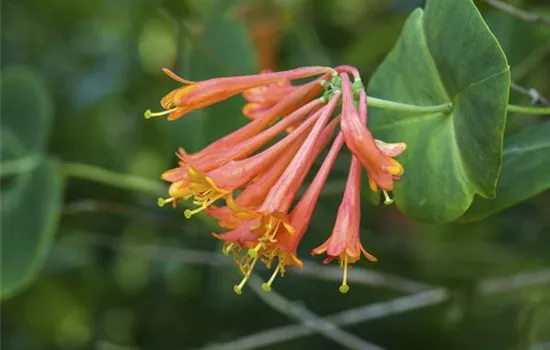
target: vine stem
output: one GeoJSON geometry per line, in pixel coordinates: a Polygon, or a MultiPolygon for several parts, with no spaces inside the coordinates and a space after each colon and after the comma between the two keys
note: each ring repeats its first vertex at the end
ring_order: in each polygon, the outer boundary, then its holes
{"type": "Polygon", "coordinates": [[[436,113],[438,112],[449,113],[452,111],[453,107],[451,103],[439,104],[441,105],[423,106],[413,105],[396,102],[377,98],[369,96],[368,95],[367,99],[369,107],[371,107],[389,110],[402,112],[409,113],[417,113],[421,114],[430,113],[436,113]]]}
{"type": "Polygon", "coordinates": [[[59,164],[62,171],[66,176],[88,180],[100,183],[114,187],[143,193],[158,197],[164,195],[167,191],[166,186],[153,180],[136,176],[114,172],[109,170],[88,164],[69,162],[59,164]]]}
{"type": "MultiPolygon", "coordinates": [[[[162,197],[167,195],[167,186],[157,181],[129,174],[119,173],[95,166],[87,164],[71,162],[65,162],[60,164],[60,168],[65,176],[87,180],[122,189],[138,192],[155,197],[162,197]]],[[[219,228],[214,220],[201,212],[195,216],[206,225],[213,228],[219,228]]],[[[187,200],[180,203],[184,208],[194,208],[187,200]]]]}
{"type": "MultiPolygon", "coordinates": [[[[370,107],[400,112],[418,114],[439,113],[437,112],[446,113],[450,113],[453,109],[452,103],[441,104],[439,105],[423,106],[407,104],[381,99],[369,96],[367,100],[370,107]]],[[[530,106],[522,106],[509,104],[507,108],[508,112],[513,112],[537,115],[545,115],[550,114],[550,107],[530,106]]]]}
{"type": "Polygon", "coordinates": [[[514,112],[526,114],[545,115],[550,115],[550,107],[544,107],[526,106],[522,106],[509,104],[508,107],[508,111],[510,112],[514,112]]]}

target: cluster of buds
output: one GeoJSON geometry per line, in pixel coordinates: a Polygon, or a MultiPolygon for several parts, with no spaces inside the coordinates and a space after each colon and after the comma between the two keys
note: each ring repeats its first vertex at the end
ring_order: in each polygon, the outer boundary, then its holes
{"type": "Polygon", "coordinates": [[[332,68],[314,66],[279,72],[266,71],[256,75],[219,78],[196,82],[186,80],[165,69],[165,74],[185,85],[172,91],[162,99],[161,104],[165,111],[156,113],[146,112],[145,117],[168,116],[169,120],[177,119],[194,110],[214,104],[239,94],[247,100],[242,112],[251,121],[239,129],[215,141],[197,153],[189,154],[183,149],[178,150],[179,166],[163,173],[162,178],[171,183],[168,199],[159,199],[159,206],[170,202],[175,207],[179,199],[190,200],[195,209],[186,209],[184,213],[187,218],[203,211],[218,221],[219,226],[227,230],[223,233],[213,233],[214,237],[223,241],[223,253],[233,257],[243,276],[242,281],[233,288],[239,295],[259,260],[273,270],[272,276],[262,287],[268,292],[276,276],[284,274],[288,266],[304,267],[297,255],[297,248],[307,229],[323,187],[339,153],[345,144],[352,154],[349,174],[332,233],[324,243],[311,251],[313,255],[326,254],[325,264],[337,257],[344,272],[340,292],[348,292],[347,269],[363,255],[371,262],[377,259],[363,248],[360,239],[360,190],[362,169],[366,170],[370,187],[374,191],[381,191],[387,205],[392,202],[390,195],[396,180],[403,174],[403,167],[394,158],[406,149],[405,143],[387,143],[374,139],[367,127],[367,96],[358,71],[349,65],[332,68]],[[296,196],[315,161],[330,143],[328,151],[312,181],[301,197],[296,196]],[[293,80],[309,78],[309,82],[293,86],[293,80]]]}

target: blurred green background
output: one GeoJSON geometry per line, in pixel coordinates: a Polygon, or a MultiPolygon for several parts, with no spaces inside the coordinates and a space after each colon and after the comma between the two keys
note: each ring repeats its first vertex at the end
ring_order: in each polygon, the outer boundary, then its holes
{"type": "MultiPolygon", "coordinates": [[[[5,349],[88,349],[111,350],[148,349],[193,349],[215,344],[240,347],[229,342],[263,330],[298,322],[268,306],[250,287],[239,297],[231,289],[240,276],[231,259],[219,254],[220,244],[210,236],[212,226],[199,218],[185,220],[181,209],[157,208],[156,197],[164,194],[159,175],[176,164],[175,152],[180,145],[193,152],[247,121],[239,114],[244,101],[240,96],[172,122],[143,119],[144,109],[160,110],[159,98],[178,85],[160,72],[165,66],[190,79],[254,73],[264,68],[284,69],[307,65],[356,65],[366,81],[395,43],[407,14],[424,2],[415,0],[229,0],[120,0],[68,1],[6,0],[2,2],[2,130],[2,164],[2,266],[3,284],[19,268],[28,274],[2,302],[1,346],[5,349]]],[[[340,274],[335,264],[322,270],[320,257],[309,258],[309,251],[329,235],[341,197],[349,159],[342,157],[330,178],[302,246],[302,257],[316,263],[309,274],[292,271],[274,283],[276,292],[321,316],[360,306],[384,302],[423,290],[423,284],[447,287],[445,300],[417,309],[355,323],[344,330],[386,349],[550,349],[550,195],[546,193],[474,224],[424,225],[407,219],[393,207],[377,208],[363,201],[363,243],[380,261],[375,264],[360,261],[352,271],[350,294],[338,293],[340,274]]],[[[508,56],[514,82],[550,97],[550,27],[525,23],[478,0],[479,8],[508,56]]],[[[264,349],[343,349],[320,332],[284,342],[268,344],[264,349]]],[[[510,133],[533,124],[538,118],[511,115],[508,126],[510,133]]],[[[548,0],[512,2],[518,6],[550,13],[548,0]]],[[[512,102],[530,104],[526,95],[512,91],[512,102]]]]}

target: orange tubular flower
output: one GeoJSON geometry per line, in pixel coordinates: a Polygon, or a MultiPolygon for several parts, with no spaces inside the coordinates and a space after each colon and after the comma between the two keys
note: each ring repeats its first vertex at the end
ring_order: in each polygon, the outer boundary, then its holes
{"type": "MultiPolygon", "coordinates": [[[[250,89],[242,93],[243,97],[249,102],[242,108],[243,115],[251,119],[254,119],[271,108],[276,104],[283,99],[296,88],[291,83],[289,79],[284,79],[272,83],[250,89]]],[[[268,69],[261,72],[260,74],[265,74],[273,72],[269,69],[268,69]]]]}
{"type": "Polygon", "coordinates": [[[195,82],[184,79],[167,69],[162,69],[166,74],[173,79],[181,83],[186,84],[186,86],[173,90],[161,100],[161,104],[165,111],[154,113],[148,110],[145,114],[146,118],[168,115],[168,120],[175,120],[196,109],[203,108],[222,101],[250,89],[283,80],[291,80],[310,77],[312,76],[335,72],[331,68],[323,67],[306,67],[297,69],[272,73],[267,73],[252,75],[223,78],[214,78],[199,82],[195,82]]]}
{"type": "MultiPolygon", "coordinates": [[[[238,213],[254,211],[262,204],[270,190],[280,177],[296,153],[301,144],[298,140],[265,172],[259,176],[240,193],[238,197],[234,200],[227,198],[227,206],[223,207],[211,207],[207,209],[207,213],[211,216],[219,220],[218,223],[220,227],[231,229],[237,228],[242,223],[238,213]]],[[[323,131],[315,148],[315,153],[308,161],[312,164],[319,154],[330,140],[330,138],[340,118],[335,118],[323,131]]],[[[306,167],[311,167],[311,164],[306,167]]]]}
{"type": "Polygon", "coordinates": [[[264,71],[256,75],[211,79],[199,82],[188,81],[165,69],[167,75],[185,85],[168,93],[160,103],[167,110],[159,113],[146,112],[146,117],[167,115],[169,120],[176,119],[193,110],[219,102],[241,93],[247,102],[242,111],[250,121],[244,126],[215,141],[196,153],[188,154],[182,147],[177,151],[178,166],[163,173],[162,178],[170,183],[169,199],[159,199],[159,206],[171,201],[174,206],[181,198],[191,200],[195,208],[184,210],[187,219],[203,210],[228,232],[211,234],[223,242],[222,252],[233,257],[242,274],[242,279],[233,289],[240,295],[258,261],[272,269],[272,275],[261,287],[269,292],[276,277],[284,274],[289,266],[304,267],[298,256],[298,247],[307,230],[325,182],[344,144],[351,150],[352,159],[344,193],[331,236],[322,244],[311,251],[313,255],[327,253],[326,264],[337,257],[344,272],[340,291],[345,294],[349,289],[347,282],[349,265],[357,262],[363,254],[370,262],[377,259],[364,249],[360,241],[360,197],[361,171],[365,167],[369,180],[370,188],[375,191],[381,189],[388,205],[392,201],[389,192],[403,173],[403,167],[394,158],[406,150],[405,143],[388,143],[374,139],[367,127],[367,95],[361,83],[359,71],[352,66],[340,66],[334,69],[326,67],[309,67],[279,72],[264,71]],[[340,130],[310,185],[301,197],[297,198],[300,188],[317,158],[330,142],[337,125],[340,130]],[[293,85],[295,79],[312,78],[307,83],[293,85]],[[355,80],[351,85],[350,76],[355,80]]]}
{"type": "Polygon", "coordinates": [[[171,198],[163,202],[169,202],[174,201],[189,194],[188,187],[193,181],[191,177],[190,168],[193,168],[192,173],[205,173],[221,167],[226,164],[234,160],[238,160],[248,156],[278,135],[284,130],[307,116],[307,113],[318,108],[324,102],[320,99],[316,99],[296,111],[283,120],[260,133],[238,144],[231,148],[223,149],[204,157],[195,160],[190,157],[181,149],[178,155],[181,161],[179,167],[166,171],[162,176],[163,179],[172,183],[169,193],[171,198]]]}
{"type": "MultiPolygon", "coordinates": [[[[346,74],[341,74],[342,88],[342,110],[341,129],[347,146],[367,171],[370,187],[374,191],[381,187],[386,199],[385,203],[388,204],[392,202],[387,192],[393,190],[393,180],[399,180],[399,176],[403,174],[404,170],[401,164],[392,158],[405,150],[406,146],[404,143],[393,144],[377,143],[367,128],[361,121],[353,102],[353,97],[350,80],[346,74]],[[387,155],[383,150],[388,151],[387,155]]],[[[367,112],[366,103],[366,93],[362,88],[360,92],[359,105],[362,113],[366,118],[367,112]]]]}
{"type": "MultiPolygon", "coordinates": [[[[323,100],[318,98],[296,109],[288,116],[283,124],[279,124],[267,130],[259,136],[258,134],[273,121],[279,112],[282,112],[287,108],[285,103],[278,104],[273,110],[273,112],[242,127],[236,131],[218,140],[197,153],[190,155],[186,153],[184,149],[180,148],[177,155],[180,160],[178,168],[171,169],[163,174],[163,179],[170,182],[181,181],[187,172],[187,166],[191,165],[203,171],[208,171],[217,167],[228,161],[236,159],[228,156],[227,151],[232,150],[235,155],[234,148],[246,145],[249,154],[255,151],[250,144],[255,144],[258,148],[275,136],[282,130],[295,123],[312,111],[317,110],[324,103],[323,100]],[[254,142],[249,141],[254,137],[254,142]]],[[[301,98],[305,92],[301,92],[291,97],[301,98]]],[[[246,156],[247,153],[237,153],[237,155],[246,156]]]]}
{"type": "Polygon", "coordinates": [[[340,262],[340,267],[344,270],[343,281],[340,287],[340,292],[345,293],[350,289],[347,283],[347,271],[350,263],[353,263],[360,259],[362,252],[369,261],[377,261],[377,258],[367,252],[362,246],[360,242],[360,193],[361,171],[361,165],[356,157],[352,157],[352,161],[343,199],[338,211],[336,222],[333,231],[328,240],[318,247],[312,250],[312,255],[325,253],[329,256],[323,261],[328,264],[332,259],[338,258],[340,262]]]}
{"type": "MultiPolygon", "coordinates": [[[[325,127],[333,112],[336,105],[340,98],[340,93],[336,92],[331,98],[328,104],[317,112],[319,116],[309,134],[275,185],[272,186],[263,203],[256,210],[245,213],[247,221],[243,221],[241,225],[236,229],[216,237],[228,242],[228,237],[240,236],[246,232],[247,239],[256,236],[256,240],[246,240],[247,253],[242,257],[233,251],[236,262],[240,260],[239,266],[244,266],[248,268],[243,270],[243,280],[234,289],[236,293],[240,294],[249,277],[256,263],[262,256],[268,259],[264,262],[269,266],[275,255],[273,251],[273,243],[277,242],[276,234],[282,230],[292,235],[297,234],[291,225],[287,216],[288,210],[309,169],[313,165],[312,157],[317,151],[315,147],[319,145],[319,141],[325,127]],[[247,246],[255,242],[256,244],[252,249],[247,246]]],[[[233,248],[236,243],[240,248],[245,242],[241,239],[230,243],[229,247],[233,248]]],[[[288,136],[294,134],[303,127],[312,119],[308,119],[288,136]]],[[[285,266],[280,263],[277,270],[285,266]]]]}
{"type": "Polygon", "coordinates": [[[186,209],[184,215],[188,218],[212,205],[216,200],[228,197],[234,190],[242,188],[253,180],[258,175],[268,169],[277,157],[298,139],[306,138],[307,132],[322,114],[318,112],[311,116],[295,130],[290,134],[274,145],[258,154],[248,158],[229,162],[222,166],[207,173],[203,173],[194,169],[193,167],[188,167],[188,174],[191,179],[191,183],[184,188],[186,189],[179,188],[175,191],[180,191],[184,193],[184,197],[194,197],[193,203],[199,207],[194,210],[186,209]]]}
{"type": "Polygon", "coordinates": [[[333,143],[326,157],[312,182],[304,194],[289,215],[289,220],[294,232],[288,231],[285,227],[281,227],[276,235],[277,239],[274,243],[272,250],[266,260],[270,262],[277,256],[278,263],[273,272],[271,278],[261,286],[266,291],[271,290],[271,285],[279,272],[283,277],[287,265],[296,266],[303,270],[303,263],[297,256],[297,249],[300,242],[307,230],[318,199],[332,167],[343,145],[344,141],[343,137],[340,133],[333,143]]]}
{"type": "MultiPolygon", "coordinates": [[[[332,233],[328,240],[320,246],[312,250],[312,255],[322,254],[326,252],[328,256],[323,263],[329,263],[333,258],[338,258],[340,262],[340,266],[344,271],[343,282],[339,289],[343,293],[348,292],[347,277],[348,264],[356,262],[363,253],[368,260],[377,262],[377,258],[367,252],[360,243],[360,214],[361,216],[360,203],[361,166],[356,156],[352,156],[349,174],[343,198],[339,208],[335,225],[332,233]]],[[[359,121],[364,125],[367,121],[367,117],[366,104],[360,104],[359,121]]],[[[343,132],[339,136],[343,136],[343,132]]]]}
{"type": "MultiPolygon", "coordinates": [[[[266,240],[270,240],[274,238],[280,224],[287,226],[288,222],[287,217],[288,210],[309,170],[312,165],[311,158],[315,155],[317,143],[337,104],[340,99],[340,93],[336,92],[331,98],[328,104],[319,111],[320,116],[315,125],[298,151],[275,185],[270,190],[264,201],[257,211],[261,218],[258,229],[261,233],[261,237],[266,240]]],[[[305,123],[295,130],[300,129],[305,123]]]]}
{"type": "Polygon", "coordinates": [[[285,116],[289,117],[295,113],[304,112],[303,108],[308,108],[312,107],[311,112],[320,107],[319,100],[314,98],[320,93],[321,82],[325,80],[321,78],[296,88],[296,89],[287,95],[285,99],[280,101],[270,109],[254,120],[245,126],[219,139],[195,154],[191,155],[192,159],[196,160],[212,154],[217,154],[221,151],[230,148],[239,143],[246,140],[260,132],[272,123],[277,117],[285,116]],[[309,105],[312,101],[314,105],[309,105]]]}
{"type": "Polygon", "coordinates": [[[240,193],[234,201],[231,197],[226,199],[228,205],[224,207],[217,207],[213,206],[207,209],[207,213],[218,220],[218,226],[228,229],[235,229],[241,224],[241,220],[234,215],[242,209],[253,210],[259,206],[265,198],[269,190],[276,182],[289,163],[301,144],[298,139],[294,143],[270,168],[260,175],[240,193]]]}

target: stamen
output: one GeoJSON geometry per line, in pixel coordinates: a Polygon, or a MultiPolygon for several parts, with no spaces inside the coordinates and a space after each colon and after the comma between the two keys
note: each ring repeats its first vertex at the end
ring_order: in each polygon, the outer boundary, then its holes
{"type": "Polygon", "coordinates": [[[271,251],[268,255],[264,254],[266,253],[262,254],[261,261],[265,264],[266,268],[271,269],[271,266],[273,261],[276,256],[276,252],[275,251],[271,251]]]}
{"type": "Polygon", "coordinates": [[[244,274],[242,275],[246,275],[255,262],[256,257],[246,254],[241,258],[240,263],[242,268],[241,271],[244,274]]]}
{"type": "Polygon", "coordinates": [[[231,251],[233,250],[234,244],[235,243],[224,242],[222,249],[222,253],[226,256],[228,256],[231,251]]]}
{"type": "Polygon", "coordinates": [[[294,229],[283,219],[270,215],[269,215],[267,219],[267,223],[262,225],[263,219],[258,224],[251,226],[252,230],[262,229],[262,235],[259,239],[260,242],[264,242],[273,243],[277,242],[276,236],[282,223],[285,227],[289,226],[291,230],[288,231],[292,234],[294,233],[294,229]]]}
{"type": "Polygon", "coordinates": [[[194,215],[206,209],[206,207],[202,207],[202,206],[193,210],[187,209],[184,211],[184,215],[186,219],[189,219],[194,215]]]}
{"type": "Polygon", "coordinates": [[[386,190],[382,190],[383,193],[385,198],[384,203],[385,205],[389,205],[393,203],[394,201],[389,195],[387,191],[386,190]]]}
{"type": "Polygon", "coordinates": [[[241,252],[239,248],[240,247],[234,246],[231,251],[232,253],[233,259],[236,264],[243,275],[246,275],[246,267],[244,262],[242,261],[244,260],[248,258],[249,258],[247,254],[245,257],[241,257],[241,252]]]}
{"type": "Polygon", "coordinates": [[[171,113],[177,110],[177,106],[176,108],[171,109],[161,112],[153,112],[149,109],[144,112],[144,116],[147,120],[148,119],[155,117],[163,116],[171,113]]]}
{"type": "Polygon", "coordinates": [[[268,281],[268,282],[262,284],[261,288],[266,292],[270,292],[271,290],[271,286],[276,277],[278,273],[281,268],[282,263],[280,260],[279,263],[275,269],[271,277],[268,281]]]}
{"type": "Polygon", "coordinates": [[[347,283],[347,279],[348,263],[348,257],[346,254],[343,259],[343,267],[344,271],[343,276],[343,280],[342,284],[339,288],[339,291],[342,293],[346,293],[349,291],[349,287],[347,283]]]}
{"type": "Polygon", "coordinates": [[[296,234],[296,231],[292,225],[288,222],[283,222],[284,229],[285,228],[288,232],[289,234],[294,235],[296,234]]]}
{"type": "Polygon", "coordinates": [[[242,288],[243,288],[250,277],[258,258],[257,257],[253,259],[252,262],[248,268],[248,272],[247,270],[246,273],[242,281],[237,285],[235,285],[233,289],[236,294],[241,295],[242,293],[242,288]]]}
{"type": "Polygon", "coordinates": [[[157,205],[160,207],[163,207],[165,204],[170,203],[174,201],[174,199],[175,198],[171,197],[167,199],[166,199],[159,197],[157,201],[157,205]]]}
{"type": "Polygon", "coordinates": [[[223,193],[217,192],[213,187],[202,193],[191,194],[194,196],[193,204],[199,207],[192,210],[187,208],[184,212],[184,216],[189,219],[194,215],[206,209],[216,201],[219,199],[224,197],[227,193],[223,193]]]}

